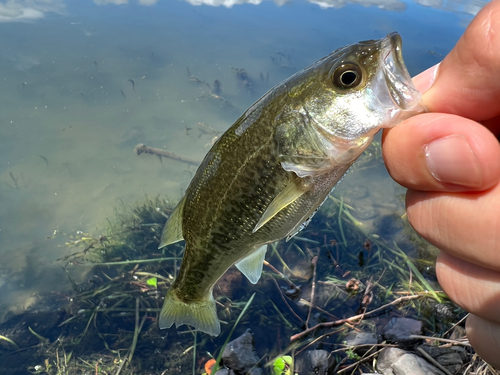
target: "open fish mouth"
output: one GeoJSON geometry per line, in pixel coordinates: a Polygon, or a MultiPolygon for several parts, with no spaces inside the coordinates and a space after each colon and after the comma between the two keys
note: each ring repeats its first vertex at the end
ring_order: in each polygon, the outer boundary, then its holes
{"type": "Polygon", "coordinates": [[[381,41],[382,45],[381,62],[381,68],[376,79],[378,88],[385,87],[383,91],[378,93],[379,100],[388,111],[392,117],[401,111],[424,112],[425,108],[421,102],[421,94],[414,86],[412,80],[403,60],[402,51],[402,41],[401,37],[398,33],[394,32],[389,34],[381,41]]]}

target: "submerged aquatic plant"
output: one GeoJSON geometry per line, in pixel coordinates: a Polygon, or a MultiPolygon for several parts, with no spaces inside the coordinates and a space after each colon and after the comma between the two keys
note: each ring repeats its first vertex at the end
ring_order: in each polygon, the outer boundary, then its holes
{"type": "Polygon", "coordinates": [[[293,374],[293,358],[290,356],[285,355],[280,357],[276,358],[273,364],[273,371],[274,375],[289,375],[293,374]]]}
{"type": "MultiPolygon", "coordinates": [[[[409,226],[405,219],[395,215],[390,218],[397,226],[398,233],[406,233],[402,240],[378,226],[375,219],[358,219],[359,207],[338,190],[332,194],[307,228],[288,242],[279,242],[271,245],[261,282],[254,287],[240,281],[233,286],[233,296],[222,293],[215,295],[220,307],[219,316],[225,320],[225,342],[198,333],[194,346],[192,330],[159,332],[156,325],[156,318],[162,302],[161,297],[174,280],[183,252],[182,246],[173,246],[162,252],[157,250],[160,231],[173,205],[158,198],[146,200],[132,207],[122,206],[98,236],[82,234],[80,240],[75,238],[72,246],[79,250],[63,260],[69,275],[78,263],[95,264],[84,283],[74,280],[75,294],[69,309],[71,313],[61,325],[65,331],[60,340],[61,348],[73,353],[72,362],[82,366],[106,366],[84,350],[91,348],[94,354],[102,351],[115,360],[106,364],[108,373],[139,374],[145,363],[159,370],[182,368],[182,373],[202,370],[199,360],[204,351],[220,350],[212,374],[217,370],[223,350],[237,326],[243,322],[251,324],[258,348],[265,350],[268,356],[284,358],[294,349],[300,353],[320,346],[337,352],[337,360],[352,361],[357,359],[341,344],[354,323],[359,329],[371,332],[376,330],[375,321],[368,318],[400,307],[399,314],[414,316],[424,321],[427,327],[444,332],[451,324],[437,324],[433,312],[434,301],[440,299],[449,304],[442,293],[433,289],[432,273],[426,271],[424,263],[412,258],[421,251],[420,242],[405,240],[409,226]],[[87,365],[78,358],[86,358],[87,365]],[[254,292],[248,301],[249,291],[254,292]],[[349,282],[355,287],[347,288],[349,282]],[[168,335],[168,341],[161,336],[168,335]]],[[[292,374],[290,364],[284,360],[268,364],[272,373],[292,374]]]]}

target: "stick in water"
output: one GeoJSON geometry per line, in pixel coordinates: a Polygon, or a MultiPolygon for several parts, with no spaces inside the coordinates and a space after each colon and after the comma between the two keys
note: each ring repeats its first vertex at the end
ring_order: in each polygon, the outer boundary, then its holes
{"type": "Polygon", "coordinates": [[[183,162],[192,165],[198,166],[202,163],[199,161],[193,160],[189,158],[183,157],[171,152],[170,152],[157,148],[150,147],[143,144],[137,144],[134,149],[134,152],[138,155],[145,153],[151,154],[155,155],[159,157],[164,157],[183,162]]]}

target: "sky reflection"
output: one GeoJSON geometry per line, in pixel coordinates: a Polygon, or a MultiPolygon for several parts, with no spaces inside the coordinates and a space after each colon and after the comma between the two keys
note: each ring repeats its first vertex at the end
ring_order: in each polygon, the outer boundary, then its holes
{"type": "MultiPolygon", "coordinates": [[[[11,0],[4,3],[0,3],[0,22],[12,22],[16,21],[21,22],[31,21],[42,18],[51,13],[61,15],[68,15],[66,0],[11,0]]],[[[316,5],[323,9],[330,8],[342,8],[349,4],[356,4],[368,7],[376,7],[382,9],[393,11],[404,11],[410,1],[398,0],[308,0],[308,2],[316,5]]],[[[489,1],[481,0],[413,0],[412,2],[425,6],[447,11],[474,15],[489,1]]],[[[204,5],[209,6],[230,8],[234,6],[245,4],[259,5],[264,2],[272,2],[279,6],[299,1],[291,0],[183,0],[195,6],[200,6],[204,5]]],[[[101,6],[104,5],[118,5],[135,4],[145,6],[152,6],[160,3],[160,0],[92,0],[94,4],[101,6]]]]}

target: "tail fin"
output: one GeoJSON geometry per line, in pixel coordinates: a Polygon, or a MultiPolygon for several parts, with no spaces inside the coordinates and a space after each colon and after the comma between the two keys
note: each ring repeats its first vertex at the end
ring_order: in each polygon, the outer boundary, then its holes
{"type": "Polygon", "coordinates": [[[195,302],[186,303],[178,299],[172,289],[169,289],[166,296],[159,318],[159,325],[160,329],[170,328],[175,323],[177,328],[183,324],[188,324],[192,326],[196,329],[214,336],[220,335],[220,323],[217,316],[217,311],[212,293],[211,291],[206,300],[195,302]]]}

